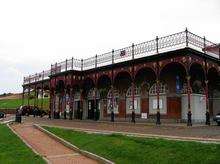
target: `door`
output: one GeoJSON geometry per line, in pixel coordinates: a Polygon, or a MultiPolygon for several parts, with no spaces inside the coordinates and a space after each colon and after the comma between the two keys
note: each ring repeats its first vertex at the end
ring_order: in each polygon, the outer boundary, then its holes
{"type": "Polygon", "coordinates": [[[94,108],[95,108],[94,104],[94,100],[88,100],[88,119],[94,119],[94,108]]]}

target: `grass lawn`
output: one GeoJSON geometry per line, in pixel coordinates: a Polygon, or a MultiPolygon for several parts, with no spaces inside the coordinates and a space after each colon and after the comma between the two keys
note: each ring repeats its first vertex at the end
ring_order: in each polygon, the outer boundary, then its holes
{"type": "Polygon", "coordinates": [[[37,155],[20,140],[6,125],[1,125],[0,123],[0,163],[3,164],[42,164],[40,163],[44,164],[45,162],[41,157],[37,155]]]}
{"type": "Polygon", "coordinates": [[[179,164],[184,163],[194,163],[192,164],[206,163],[215,164],[220,163],[220,144],[208,144],[195,142],[175,141],[168,140],[162,139],[154,139],[144,138],[130,137],[119,135],[114,134],[110,135],[92,134],[65,129],[50,127],[43,127],[46,129],[80,148],[91,152],[111,160],[117,163],[121,163],[125,164],[131,163],[136,164],[145,163],[143,164],[156,163],[164,164],[177,163],[179,164]]]}
{"type": "MultiPolygon", "coordinates": [[[[22,104],[22,99],[2,99],[4,100],[0,100],[0,109],[14,109],[18,107],[22,104]]],[[[43,105],[44,109],[48,109],[49,107],[49,98],[44,98],[43,101],[43,105]]],[[[30,105],[34,105],[34,99],[30,99],[30,105]]],[[[24,105],[27,105],[28,103],[27,99],[24,99],[24,105]]],[[[41,104],[41,99],[39,99],[38,101],[38,105],[40,108],[41,104]]]]}

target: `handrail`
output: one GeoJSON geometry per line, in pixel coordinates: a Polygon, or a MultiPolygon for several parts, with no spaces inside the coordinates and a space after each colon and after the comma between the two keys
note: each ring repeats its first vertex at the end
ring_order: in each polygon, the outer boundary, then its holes
{"type": "Polygon", "coordinates": [[[134,59],[148,56],[153,55],[160,53],[182,48],[189,47],[193,48],[199,51],[204,52],[203,50],[206,46],[217,45],[210,41],[191,32],[187,30],[169,35],[162,37],[156,37],[155,39],[141,43],[130,46],[109,52],[99,55],[98,55],[82,60],[72,58],[55,64],[51,65],[51,69],[46,71],[25,77],[24,78],[24,83],[22,84],[27,84],[46,79],[48,79],[50,75],[52,75],[70,70],[75,70],[80,71],[92,69],[98,67],[109,65],[116,63],[120,63],[120,62],[132,60],[132,51],[133,49],[134,59]]]}

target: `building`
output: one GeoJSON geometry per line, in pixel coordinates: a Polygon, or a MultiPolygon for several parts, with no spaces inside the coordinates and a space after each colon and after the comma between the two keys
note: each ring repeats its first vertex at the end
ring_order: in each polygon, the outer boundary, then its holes
{"type": "Polygon", "coordinates": [[[23,89],[23,94],[29,94],[33,89],[36,95],[45,90],[49,90],[50,94],[50,108],[53,118],[58,118],[62,117],[62,113],[73,113],[73,118],[110,120],[111,116],[118,120],[130,120],[132,114],[138,120],[155,119],[156,123],[160,125],[160,118],[165,119],[173,119],[179,121],[186,121],[189,126],[194,122],[205,122],[209,124],[210,117],[220,111],[220,62],[219,58],[220,50],[220,46],[190,32],[186,29],[185,31],[159,38],[157,37],[153,40],[138,44],[132,44],[131,46],[99,55],[86,59],[72,59],[51,65],[51,69],[37,74],[28,76],[24,78],[23,89]]]}

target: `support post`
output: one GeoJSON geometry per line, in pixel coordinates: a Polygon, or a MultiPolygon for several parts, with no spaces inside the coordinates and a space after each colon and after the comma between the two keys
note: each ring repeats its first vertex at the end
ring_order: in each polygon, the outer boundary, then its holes
{"type": "MultiPolygon", "coordinates": [[[[206,117],[206,125],[210,125],[210,116],[209,107],[209,103],[208,96],[209,98],[208,85],[208,71],[207,66],[207,62],[205,59],[205,90],[206,104],[206,115],[205,113],[206,117]]],[[[205,36],[204,39],[204,48],[206,46],[205,43],[205,36]]]]}
{"type": "Polygon", "coordinates": [[[72,56],[71,63],[71,68],[73,71],[73,58],[72,56]]]}
{"type": "Polygon", "coordinates": [[[156,52],[158,55],[159,51],[159,44],[158,46],[159,42],[158,44],[159,39],[157,35],[156,37],[156,52]]]}
{"type": "Polygon", "coordinates": [[[111,93],[112,91],[111,95],[112,93],[111,98],[111,122],[114,122],[114,88],[112,83],[111,88],[111,93]]]}
{"type": "Polygon", "coordinates": [[[67,60],[66,58],[65,65],[65,71],[67,71],[67,60]]]}
{"type": "MultiPolygon", "coordinates": [[[[42,88],[41,90],[41,108],[43,111],[43,95],[44,89],[42,88]]],[[[42,86],[43,87],[43,83],[42,82],[42,86]]]]}
{"type": "Polygon", "coordinates": [[[83,71],[83,59],[81,59],[81,71],[83,71]]]}
{"type": "Polygon", "coordinates": [[[205,54],[206,52],[205,50],[206,46],[206,39],[204,35],[203,40],[204,44],[203,42],[204,46],[203,44],[204,48],[203,49],[204,51],[205,54]]]}
{"type": "Polygon", "coordinates": [[[57,63],[55,63],[55,75],[57,72],[57,63]]]}
{"type": "Polygon", "coordinates": [[[74,106],[74,97],[73,88],[70,88],[70,94],[69,92],[70,96],[69,94],[70,98],[70,107],[69,116],[69,120],[72,120],[73,116],[74,106]]]}
{"type": "Polygon", "coordinates": [[[64,114],[64,119],[66,119],[66,103],[67,103],[66,99],[67,93],[67,89],[65,87],[64,92],[64,97],[65,95],[64,104],[64,112],[63,110],[64,114]]]}
{"type": "Polygon", "coordinates": [[[95,56],[95,68],[97,68],[97,53],[95,56]]]}
{"type": "Polygon", "coordinates": [[[190,77],[189,72],[187,78],[186,76],[187,80],[187,88],[188,102],[188,106],[187,121],[187,126],[192,126],[192,119],[191,104],[191,92],[190,81],[190,77]]]}
{"type": "Polygon", "coordinates": [[[132,119],[132,122],[135,123],[135,115],[134,100],[134,93],[135,95],[134,90],[134,42],[132,45],[132,87],[131,85],[132,89],[131,87],[132,91],[132,117],[131,115],[132,119]]]}
{"type": "Polygon", "coordinates": [[[208,102],[209,104],[208,97],[208,80],[205,80],[205,89],[206,103],[206,125],[210,125],[210,116],[209,109],[209,105],[208,102]]]}
{"type": "Polygon", "coordinates": [[[23,85],[22,97],[22,107],[24,104],[24,90],[25,90],[23,85]]]}
{"type": "Polygon", "coordinates": [[[43,72],[42,78],[41,91],[41,108],[43,111],[43,94],[44,88],[43,90],[44,84],[43,86],[44,74],[44,70],[43,72]]]}
{"type": "Polygon", "coordinates": [[[30,96],[30,84],[28,87],[28,106],[30,106],[30,100],[29,102],[30,96]]]}
{"type": "Polygon", "coordinates": [[[112,49],[112,64],[114,64],[114,49],[112,49]]]}
{"type": "Polygon", "coordinates": [[[114,60],[114,49],[112,49],[112,63],[111,78],[111,84],[112,82],[111,89],[112,94],[111,103],[111,122],[114,122],[115,118],[114,109],[114,72],[113,68],[114,60]]]}
{"type": "Polygon", "coordinates": [[[160,86],[159,77],[157,77],[156,84],[157,99],[157,106],[156,121],[156,125],[160,125],[161,124],[160,117],[160,107],[159,102],[160,104],[159,100],[160,102],[159,92],[160,94],[159,84],[160,86]]]}
{"type": "Polygon", "coordinates": [[[156,125],[160,125],[161,124],[160,117],[160,104],[159,106],[160,100],[160,85],[159,87],[160,83],[160,80],[159,82],[160,76],[160,72],[159,63],[157,60],[156,71],[156,87],[157,101],[157,106],[156,121],[156,125]]]}
{"type": "Polygon", "coordinates": [[[186,39],[186,47],[188,47],[188,29],[186,27],[185,31],[186,39]]]}
{"type": "Polygon", "coordinates": [[[36,90],[36,86],[35,84],[34,91],[34,108],[36,105],[36,93],[37,95],[36,90]]]}
{"type": "Polygon", "coordinates": [[[83,91],[84,90],[80,89],[80,106],[79,117],[78,118],[82,120],[83,114],[83,96],[82,98],[83,94],[82,96],[83,92],[83,91]]]}

